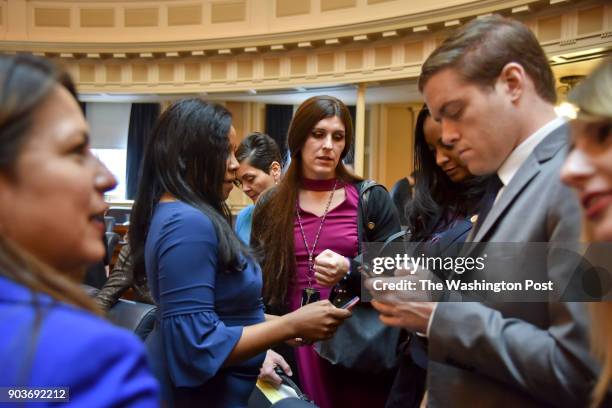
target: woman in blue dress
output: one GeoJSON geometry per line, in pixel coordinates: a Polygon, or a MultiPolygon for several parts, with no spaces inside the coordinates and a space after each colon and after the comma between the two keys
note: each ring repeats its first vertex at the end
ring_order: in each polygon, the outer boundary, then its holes
{"type": "MultiPolygon", "coordinates": [[[[2,399],[12,396],[6,389],[15,387],[40,388],[35,406],[57,406],[96,407],[158,407],[158,385],[148,369],[143,345],[132,333],[115,327],[96,315],[101,313],[76,283],[81,281],[87,266],[103,258],[105,251],[102,238],[104,231],[103,215],[107,208],[103,195],[116,184],[115,179],[89,151],[88,127],[77,101],[75,88],[69,77],[45,59],[22,55],[12,57],[0,56],[0,377],[0,387],[6,387],[2,399]],[[51,387],[64,387],[63,391],[51,391],[51,387]],[[54,401],[44,397],[59,397],[54,401]]],[[[20,398],[13,398],[15,402],[26,402],[20,398]]]]}
{"type": "Polygon", "coordinates": [[[231,114],[224,107],[197,99],[186,99],[175,103],[162,114],[148,142],[143,160],[142,177],[131,218],[130,240],[134,253],[134,272],[137,279],[147,279],[158,309],[156,326],[147,341],[153,369],[162,385],[162,397],[169,406],[246,407],[267,349],[277,343],[298,338],[312,341],[330,337],[342,320],[350,316],[350,312],[335,308],[328,300],[314,303],[291,314],[280,317],[264,315],[261,294],[262,280],[260,268],[231,227],[229,210],[225,202],[236,180],[237,161],[235,157],[237,137],[231,122],[231,114]]]}
{"type": "MultiPolygon", "coordinates": [[[[237,179],[244,193],[255,203],[264,191],[278,183],[281,177],[281,156],[277,143],[269,136],[265,134],[255,132],[248,135],[239,145],[236,152],[236,157],[240,165],[237,171],[237,179]]],[[[250,244],[253,211],[255,206],[254,204],[245,208],[238,214],[235,228],[238,235],[246,244],[250,244]]]]}

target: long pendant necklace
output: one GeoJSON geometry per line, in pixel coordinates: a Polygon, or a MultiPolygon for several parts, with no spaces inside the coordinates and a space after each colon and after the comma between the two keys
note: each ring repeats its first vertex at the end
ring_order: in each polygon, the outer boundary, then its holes
{"type": "Polygon", "coordinates": [[[301,306],[320,300],[320,291],[312,286],[312,280],[314,277],[314,254],[320,235],[321,231],[330,208],[337,185],[337,179],[336,179],[328,201],[319,225],[312,248],[309,247],[303,226],[299,208],[299,196],[296,203],[296,211],[298,223],[305,247],[308,254],[308,269],[307,273],[308,287],[302,290],[301,306]]]}

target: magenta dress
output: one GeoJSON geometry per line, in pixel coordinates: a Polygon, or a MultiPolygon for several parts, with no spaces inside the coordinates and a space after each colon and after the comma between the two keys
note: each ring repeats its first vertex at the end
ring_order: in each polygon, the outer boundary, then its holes
{"type": "MultiPolygon", "coordinates": [[[[302,389],[320,408],[349,407],[384,407],[387,395],[386,389],[378,391],[380,387],[372,386],[375,379],[332,365],[317,354],[312,346],[303,346],[295,349],[296,357],[302,389]]],[[[359,197],[357,189],[351,184],[342,185],[338,184],[337,190],[345,187],[346,197],[341,204],[329,211],[321,231],[318,244],[314,252],[314,258],[325,250],[329,249],[346,257],[353,258],[358,254],[359,246],[357,223],[357,214],[359,197]]],[[[294,219],[294,236],[297,271],[295,282],[289,289],[289,303],[290,311],[298,309],[301,302],[302,290],[308,286],[308,252],[305,248],[297,217],[294,219]]],[[[300,208],[300,214],[308,245],[312,248],[321,218],[300,208]]],[[[319,191],[332,191],[335,180],[304,180],[303,188],[319,191]]],[[[313,286],[321,292],[321,299],[328,299],[331,289],[317,284],[312,276],[313,286]]]]}

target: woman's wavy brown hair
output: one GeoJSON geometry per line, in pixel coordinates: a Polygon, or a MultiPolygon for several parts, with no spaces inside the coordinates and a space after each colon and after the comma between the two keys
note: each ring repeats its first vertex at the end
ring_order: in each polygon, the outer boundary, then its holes
{"type": "MultiPolygon", "coordinates": [[[[259,199],[253,215],[252,236],[252,244],[260,257],[263,274],[263,294],[265,305],[274,308],[284,308],[288,289],[294,278],[296,265],[294,243],[294,221],[297,199],[302,177],[302,165],[301,150],[316,124],[323,119],[337,116],[345,126],[345,146],[340,158],[345,158],[354,141],[352,120],[349,111],[343,102],[333,96],[315,96],[304,101],[297,110],[291,122],[288,132],[288,144],[291,154],[291,163],[279,185],[270,190],[259,199]]],[[[336,169],[336,177],[340,180],[349,183],[362,180],[348,171],[340,160],[336,169]]]]}

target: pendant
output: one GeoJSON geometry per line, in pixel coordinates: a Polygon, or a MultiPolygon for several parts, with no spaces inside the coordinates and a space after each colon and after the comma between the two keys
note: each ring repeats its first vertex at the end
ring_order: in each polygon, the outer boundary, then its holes
{"type": "Polygon", "coordinates": [[[310,303],[316,302],[320,300],[320,291],[317,289],[310,287],[308,287],[303,289],[302,293],[301,306],[304,306],[310,303]]]}

